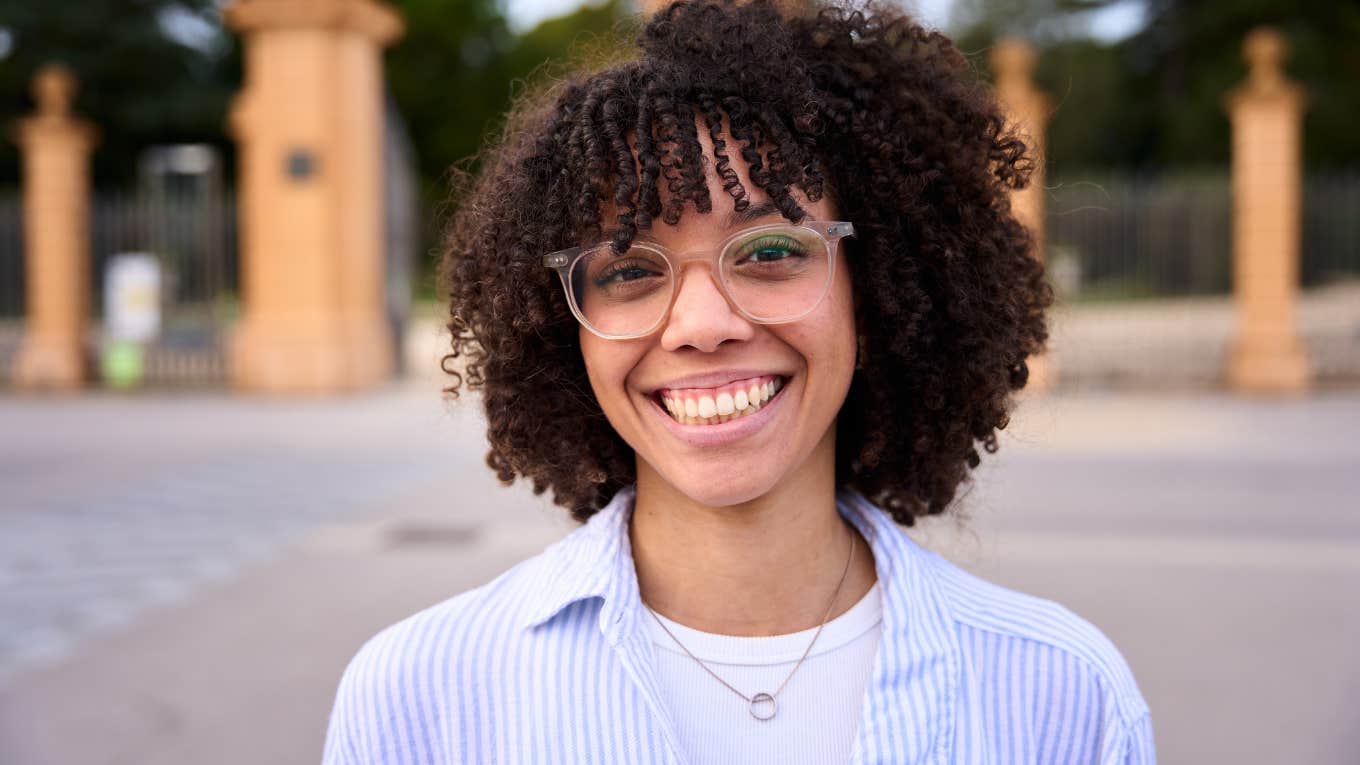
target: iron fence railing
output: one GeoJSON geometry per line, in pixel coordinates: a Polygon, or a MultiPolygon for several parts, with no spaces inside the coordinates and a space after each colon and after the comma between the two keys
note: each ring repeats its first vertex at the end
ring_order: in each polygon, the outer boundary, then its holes
{"type": "Polygon", "coordinates": [[[25,309],[25,278],[23,250],[23,217],[21,200],[17,190],[0,190],[0,321],[22,319],[25,309]]]}
{"type": "MultiPolygon", "coordinates": [[[[1232,212],[1229,174],[1225,168],[1155,174],[1094,172],[1072,173],[1050,180],[1047,189],[1047,262],[1055,287],[1067,300],[1094,301],[1229,294],[1232,287],[1232,212]]],[[[1360,170],[1309,173],[1304,177],[1300,237],[1300,280],[1304,289],[1360,278],[1360,170]]]]}
{"type": "MultiPolygon", "coordinates": [[[[90,306],[95,325],[89,344],[96,359],[107,340],[102,331],[107,269],[111,259],[121,253],[144,252],[155,256],[161,268],[161,321],[159,337],[145,349],[143,381],[149,385],[217,385],[226,381],[225,334],[234,316],[237,287],[236,205],[233,194],[180,194],[172,187],[158,194],[99,191],[92,196],[90,210],[90,306]]],[[[21,205],[17,191],[0,191],[0,386],[9,381],[22,333],[24,309],[24,261],[21,205]]]]}
{"type": "Polygon", "coordinates": [[[1333,171],[1309,173],[1304,182],[1302,205],[1301,278],[1304,288],[1360,279],[1360,171],[1333,171]]]}

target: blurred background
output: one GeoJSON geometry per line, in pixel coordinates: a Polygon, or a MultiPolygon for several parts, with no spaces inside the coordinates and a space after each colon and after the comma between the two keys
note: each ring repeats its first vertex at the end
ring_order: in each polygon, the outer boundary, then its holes
{"type": "MultiPolygon", "coordinates": [[[[316,762],[336,684],[347,659],[378,628],[490,579],[572,529],[566,513],[521,486],[502,488],[484,466],[485,435],[476,397],[444,403],[442,310],[434,287],[438,229],[459,200],[449,194],[450,167],[471,171],[511,102],[574,62],[607,60],[626,50],[644,9],[625,0],[584,5],[578,0],[67,0],[63,3],[0,3],[0,630],[0,763],[316,762]]],[[[1353,763],[1360,748],[1360,207],[1360,5],[1316,0],[923,0],[905,6],[951,36],[1045,158],[1036,184],[1015,196],[1058,293],[1050,341],[996,454],[985,459],[951,517],[923,522],[912,535],[986,578],[1060,601],[1101,627],[1128,657],[1150,706],[1164,763],[1353,763]]]]}

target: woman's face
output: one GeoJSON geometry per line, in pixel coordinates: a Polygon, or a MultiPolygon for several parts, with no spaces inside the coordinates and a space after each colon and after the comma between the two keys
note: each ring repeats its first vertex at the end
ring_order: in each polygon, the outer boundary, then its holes
{"type": "MultiPolygon", "coordinates": [[[[654,334],[631,340],[605,340],[581,327],[580,344],[593,391],[612,426],[636,452],[640,481],[650,471],[690,499],[709,506],[726,506],[753,500],[771,491],[802,468],[834,470],[834,425],[849,388],[855,363],[856,331],[848,266],[843,251],[837,253],[831,290],[811,313],[791,323],[770,325],[748,321],[729,304],[711,271],[701,266],[685,268],[671,312],[654,334]],[[706,396],[722,411],[728,406],[720,397],[744,392],[749,411],[754,387],[758,395],[766,382],[778,392],[755,411],[719,424],[685,424],[684,406],[688,400],[703,409],[706,396]],[[680,417],[667,410],[667,399],[680,417]]],[[[658,221],[646,236],[674,252],[712,251],[731,234],[755,225],[786,221],[777,211],[732,225],[730,198],[709,166],[707,181],[714,211],[704,215],[688,209],[676,227],[658,221]]],[[[813,220],[838,221],[839,212],[826,196],[812,204],[796,189],[793,194],[813,220]]],[[[731,152],[732,167],[740,174],[754,209],[769,200],[751,181],[739,153],[731,152]]],[[[712,149],[703,130],[699,133],[708,157],[712,149]]],[[[605,209],[607,226],[615,211],[605,209]]]]}

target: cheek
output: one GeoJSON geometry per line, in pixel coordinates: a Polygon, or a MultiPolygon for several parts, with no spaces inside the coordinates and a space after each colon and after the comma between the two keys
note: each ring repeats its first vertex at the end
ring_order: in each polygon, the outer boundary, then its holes
{"type": "Polygon", "coordinates": [[[590,383],[597,400],[606,414],[615,409],[627,398],[626,380],[640,358],[640,351],[633,342],[604,340],[583,329],[580,334],[580,347],[590,383]]]}
{"type": "Polygon", "coordinates": [[[809,381],[817,391],[846,389],[853,375],[856,358],[857,336],[851,291],[835,286],[814,315],[803,321],[786,326],[780,333],[786,343],[803,356],[812,374],[809,381]]]}
{"type": "Polygon", "coordinates": [[[854,372],[858,342],[853,293],[849,280],[849,275],[842,270],[838,275],[827,301],[827,312],[818,339],[821,372],[824,382],[841,394],[847,391],[854,372]]]}
{"type": "Polygon", "coordinates": [[[597,399],[603,404],[602,395],[607,388],[607,382],[609,366],[607,348],[598,344],[598,338],[583,330],[580,335],[580,347],[584,364],[589,381],[597,399]]]}
{"type": "Polygon", "coordinates": [[[847,376],[852,375],[856,352],[858,336],[853,289],[849,275],[842,259],[837,267],[837,271],[831,292],[827,300],[828,305],[827,330],[824,334],[828,336],[837,359],[843,363],[848,358],[848,368],[844,371],[847,376]]]}

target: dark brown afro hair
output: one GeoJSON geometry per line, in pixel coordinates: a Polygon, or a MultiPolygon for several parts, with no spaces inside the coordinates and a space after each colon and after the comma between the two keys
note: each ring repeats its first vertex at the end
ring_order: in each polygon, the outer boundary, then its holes
{"type": "Polygon", "coordinates": [[[797,186],[813,201],[830,192],[858,235],[842,243],[852,277],[862,347],[860,365],[837,423],[837,482],[858,490],[902,524],[945,510],[980,459],[975,442],[994,453],[1015,392],[1027,383],[1026,357],[1041,352],[1046,341],[1045,310],[1054,300],[1025,228],[1013,216],[1007,192],[1026,184],[1032,164],[1025,145],[1007,128],[993,94],[944,35],[926,30],[891,6],[818,7],[789,16],[765,0],[749,2],[676,2],[651,19],[639,35],[636,59],[565,79],[514,109],[500,144],[484,155],[483,172],[460,194],[447,236],[440,281],[449,298],[452,351],[443,358],[451,398],[463,388],[482,391],[488,424],[489,465],[506,484],[524,476],[583,522],[635,478],[635,454],[611,427],[592,394],[578,342],[579,330],[554,272],[541,265],[545,253],[594,241],[613,228],[617,247],[657,222],[675,223],[688,205],[701,212],[748,205],[748,191],[729,164],[732,151],[749,162],[751,178],[791,221],[805,214],[789,191],[797,186]],[[719,175],[730,199],[710,199],[704,180],[707,164],[719,175]],[[715,156],[705,158],[696,134],[709,131],[715,156]],[[606,201],[622,212],[602,227],[601,208],[606,201]]]}

